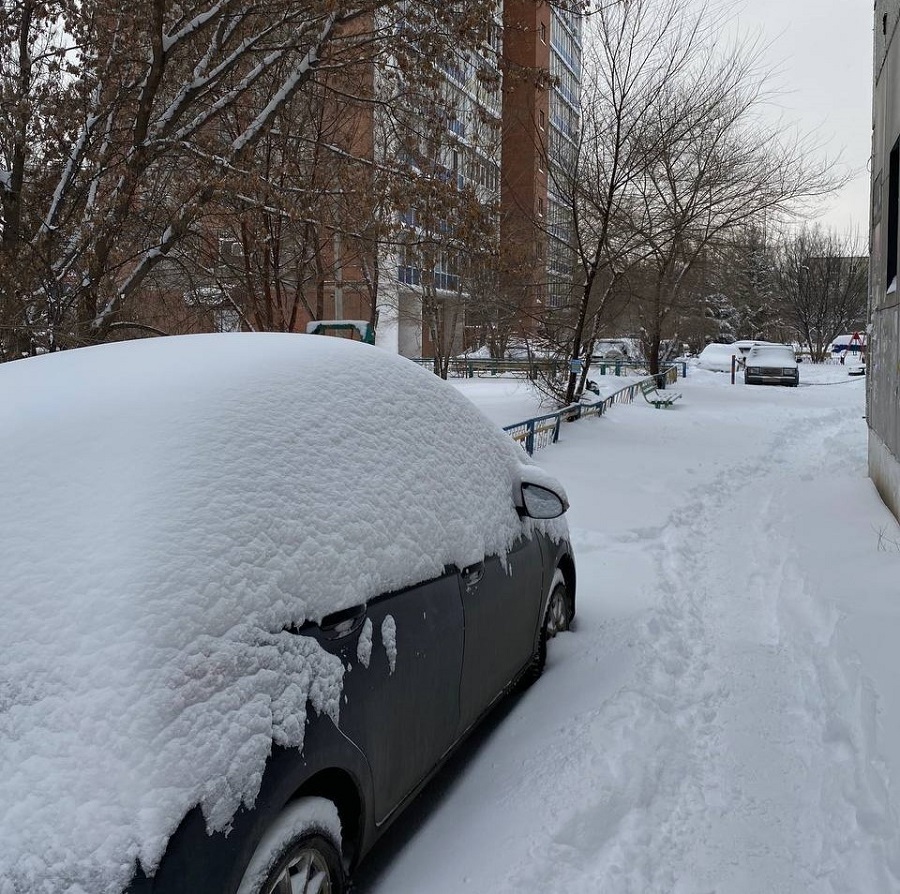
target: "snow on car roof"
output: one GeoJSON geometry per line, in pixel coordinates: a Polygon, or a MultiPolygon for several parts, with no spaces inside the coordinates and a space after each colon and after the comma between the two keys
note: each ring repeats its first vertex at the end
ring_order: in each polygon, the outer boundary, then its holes
{"type": "Polygon", "coordinates": [[[777,357],[781,359],[787,358],[791,361],[795,362],[795,349],[790,345],[784,344],[766,343],[753,346],[748,355],[748,363],[750,359],[758,359],[762,357],[777,357]]]}
{"type": "Polygon", "coordinates": [[[438,574],[447,563],[462,566],[507,549],[522,529],[511,494],[524,453],[454,389],[414,364],[374,347],[316,335],[233,334],[165,338],[113,344],[14,362],[0,367],[0,493],[0,767],[0,893],[117,894],[130,878],[135,859],[151,870],[161,857],[167,838],[190,808],[200,803],[211,829],[225,828],[239,805],[254,799],[271,743],[301,745],[308,699],[317,711],[338,714],[343,668],[312,639],[285,632],[286,628],[438,574]]]}

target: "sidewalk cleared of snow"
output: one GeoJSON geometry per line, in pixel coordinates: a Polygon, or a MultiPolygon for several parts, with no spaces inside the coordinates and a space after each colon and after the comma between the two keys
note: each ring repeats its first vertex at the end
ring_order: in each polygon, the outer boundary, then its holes
{"type": "MultiPolygon", "coordinates": [[[[562,428],[560,443],[536,454],[536,460],[564,483],[571,499],[570,522],[578,567],[578,629],[554,641],[546,674],[481,742],[426,809],[401,820],[385,844],[386,855],[358,878],[359,894],[428,890],[429,894],[658,894],[810,894],[889,894],[900,890],[900,529],[866,477],[865,385],[840,367],[803,367],[799,389],[730,385],[728,376],[695,369],[677,385],[685,398],[672,410],[658,411],[641,401],[562,428]]],[[[474,381],[461,389],[500,424],[510,424],[485,392],[502,386],[474,381]]],[[[515,383],[520,417],[529,393],[524,383],[515,383]]]]}

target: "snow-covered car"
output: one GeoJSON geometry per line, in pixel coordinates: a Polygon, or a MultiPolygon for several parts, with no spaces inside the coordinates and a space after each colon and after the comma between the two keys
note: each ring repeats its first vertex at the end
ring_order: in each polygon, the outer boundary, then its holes
{"type": "Polygon", "coordinates": [[[702,369],[718,372],[730,372],[732,367],[732,356],[740,357],[742,352],[733,344],[712,343],[705,346],[697,358],[697,366],[702,369]]]}
{"type": "Polygon", "coordinates": [[[784,344],[758,344],[751,348],[745,359],[744,372],[744,384],[771,384],[797,386],[799,382],[799,370],[793,346],[784,344]]]}
{"type": "Polygon", "coordinates": [[[631,360],[637,353],[629,340],[624,338],[611,338],[607,339],[597,339],[594,343],[592,358],[595,362],[607,362],[631,360]]]}
{"type": "Polygon", "coordinates": [[[730,372],[732,365],[732,357],[736,358],[736,369],[740,370],[746,362],[746,358],[754,347],[767,345],[775,343],[756,340],[740,340],[732,343],[711,343],[702,350],[697,360],[697,366],[702,369],[721,372],[730,372]]]}
{"type": "Polygon", "coordinates": [[[568,504],[562,488],[455,389],[414,364],[372,346],[323,336],[248,333],[152,339],[80,349],[0,366],[0,613],[0,891],[20,894],[257,894],[342,893],[346,876],[457,745],[505,692],[542,672],[549,638],[568,627],[575,611],[575,569],[563,514],[568,504]]]}

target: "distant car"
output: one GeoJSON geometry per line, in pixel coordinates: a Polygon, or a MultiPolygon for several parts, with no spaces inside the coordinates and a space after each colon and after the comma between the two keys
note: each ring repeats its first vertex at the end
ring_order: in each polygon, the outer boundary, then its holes
{"type": "Polygon", "coordinates": [[[797,386],[799,382],[799,370],[793,346],[776,344],[760,344],[751,348],[746,357],[744,371],[744,384],[769,384],[797,386]]]}
{"type": "Polygon", "coordinates": [[[594,342],[592,357],[593,362],[605,362],[626,361],[632,359],[633,348],[626,339],[599,339],[594,342]]]}
{"type": "Polygon", "coordinates": [[[0,568],[0,766],[0,876],[13,892],[85,891],[91,894],[341,894],[354,866],[475,725],[515,686],[542,673],[549,639],[569,627],[575,611],[575,567],[564,518],[564,490],[454,388],[408,361],[369,345],[319,335],[236,334],[141,340],[55,354],[0,366],[0,568]]]}
{"type": "Polygon", "coordinates": [[[732,343],[709,343],[701,352],[697,360],[697,366],[702,369],[720,372],[730,372],[732,367],[732,357],[735,357],[735,366],[738,371],[742,369],[749,353],[756,346],[764,346],[774,343],[752,340],[740,340],[732,343]]]}

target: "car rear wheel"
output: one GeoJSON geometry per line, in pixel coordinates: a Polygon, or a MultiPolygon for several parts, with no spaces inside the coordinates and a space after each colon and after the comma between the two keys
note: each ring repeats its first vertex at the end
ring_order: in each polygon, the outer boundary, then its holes
{"type": "Polygon", "coordinates": [[[541,629],[537,648],[523,676],[523,681],[526,686],[534,682],[542,675],[546,662],[548,641],[553,638],[559,633],[570,629],[572,618],[571,602],[566,585],[561,572],[558,570],[551,586],[551,590],[541,629]]]}
{"type": "Polygon", "coordinates": [[[306,797],[289,805],[264,835],[252,857],[239,888],[237,894],[345,894],[345,875],[340,853],[340,826],[336,808],[332,802],[322,798],[306,797]]]}

